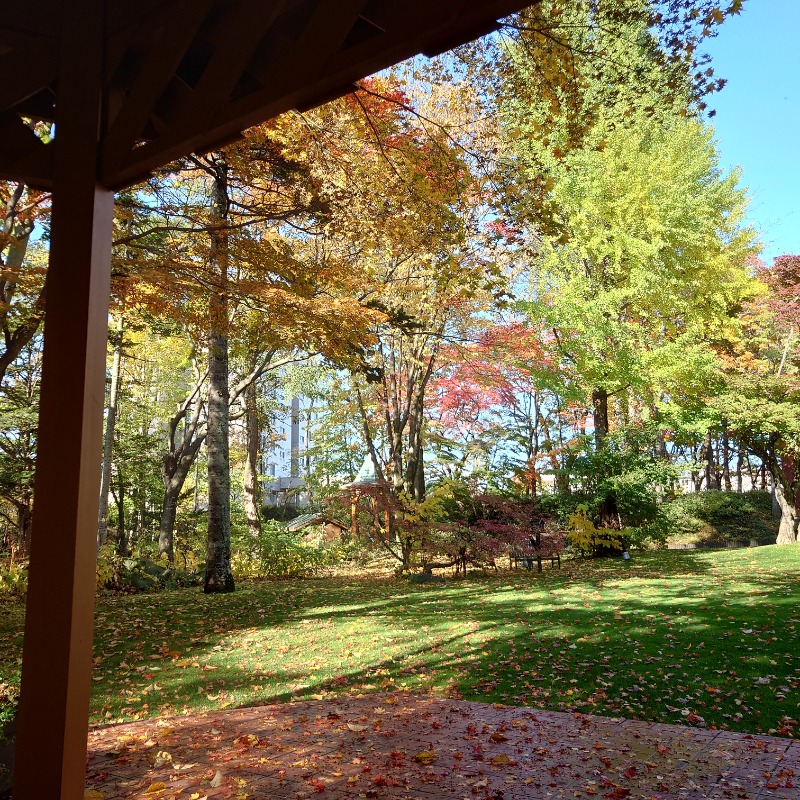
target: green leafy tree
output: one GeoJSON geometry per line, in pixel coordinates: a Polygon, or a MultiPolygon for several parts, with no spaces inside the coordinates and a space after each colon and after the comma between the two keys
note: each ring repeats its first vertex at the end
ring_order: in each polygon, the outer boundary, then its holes
{"type": "MultiPolygon", "coordinates": [[[[519,259],[529,262],[530,299],[522,305],[534,325],[550,331],[558,369],[568,370],[583,387],[586,407],[592,411],[595,453],[604,451],[613,428],[656,418],[685,398],[696,403],[698,383],[715,372],[717,362],[710,344],[725,335],[743,301],[754,293],[746,262],[755,250],[755,234],[744,222],[745,194],[737,185],[738,174],[722,172],[710,129],[698,119],[702,96],[718,86],[689,71],[699,39],[685,27],[672,44],[664,41],[662,29],[644,23],[657,4],[641,3],[545,3],[531,12],[509,52],[511,66],[504,103],[503,131],[514,179],[508,205],[519,259]],[[553,75],[568,70],[569,77],[556,81],[553,75]]],[[[620,515],[612,492],[598,512],[602,525],[619,526],[620,515]]],[[[711,7],[693,16],[719,21],[711,7]]]]}

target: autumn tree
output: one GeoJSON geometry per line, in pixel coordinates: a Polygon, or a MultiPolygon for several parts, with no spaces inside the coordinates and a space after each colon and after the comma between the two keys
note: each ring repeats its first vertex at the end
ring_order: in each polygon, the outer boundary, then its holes
{"type": "MultiPolygon", "coordinates": [[[[364,260],[369,268],[365,283],[365,300],[386,314],[371,330],[376,344],[367,352],[356,392],[366,445],[378,476],[397,495],[402,493],[419,504],[425,496],[425,446],[427,421],[428,387],[438,368],[442,347],[468,337],[479,311],[493,305],[504,284],[495,263],[488,257],[480,232],[485,205],[486,178],[476,168],[471,148],[479,142],[486,146],[492,140],[478,119],[479,106],[471,87],[462,82],[440,88],[432,87],[427,99],[416,104],[419,116],[411,116],[401,141],[404,149],[391,156],[394,173],[370,189],[377,202],[396,204],[399,212],[391,228],[381,225],[364,242],[364,260]]],[[[399,98],[405,109],[411,101],[399,98]]]]}
{"type": "Polygon", "coordinates": [[[0,385],[9,367],[33,338],[39,329],[44,315],[46,289],[45,284],[46,259],[42,248],[32,247],[34,233],[38,225],[40,234],[49,214],[49,195],[32,189],[21,183],[0,183],[0,206],[3,216],[0,226],[0,327],[4,343],[0,351],[0,385]]]}
{"type": "Polygon", "coordinates": [[[741,335],[729,339],[721,352],[721,371],[725,381],[710,402],[712,408],[727,419],[736,437],[749,452],[759,458],[769,472],[773,483],[773,493],[781,512],[777,544],[798,542],[800,525],[800,419],[798,411],[800,401],[799,362],[796,335],[800,318],[800,256],[784,255],[775,259],[771,267],[761,266],[757,273],[766,291],[743,311],[741,335]]]}
{"type": "Polygon", "coordinates": [[[35,337],[25,345],[6,371],[5,381],[0,398],[0,514],[11,554],[12,560],[25,560],[29,554],[34,494],[34,474],[38,420],[38,403],[41,374],[41,342],[35,337]]]}
{"type": "Polygon", "coordinates": [[[49,195],[33,190],[21,183],[0,183],[0,207],[3,215],[0,221],[0,335],[0,413],[3,423],[0,436],[0,509],[12,553],[18,558],[27,557],[33,509],[33,467],[35,459],[41,344],[38,335],[44,315],[45,296],[46,250],[36,239],[46,230],[49,207],[49,195]]]}
{"type": "MultiPolygon", "coordinates": [[[[222,384],[229,345],[228,334],[251,313],[266,315],[259,347],[270,353],[295,349],[322,353],[335,363],[362,364],[370,327],[385,313],[365,295],[363,247],[374,231],[397,229],[393,236],[410,235],[432,205],[420,185],[415,191],[425,199],[415,217],[402,202],[418,179],[411,168],[414,154],[425,150],[403,125],[399,106],[373,91],[301,117],[293,114],[248,132],[243,141],[217,154],[193,159],[178,177],[153,187],[153,196],[166,201],[158,211],[164,222],[127,241],[145,253],[136,266],[140,294],[172,307],[172,314],[196,330],[209,349],[209,395],[206,428],[211,472],[209,486],[209,565],[222,564],[220,575],[209,580],[208,590],[229,587],[225,542],[229,540],[227,507],[229,463],[222,438],[228,439],[225,416],[235,394],[222,384]],[[211,297],[210,318],[202,319],[201,288],[211,297]],[[219,459],[210,437],[212,429],[219,429],[219,459]],[[167,259],[173,275],[167,280],[159,266],[167,259]],[[397,190],[388,196],[380,192],[392,180],[397,190]],[[193,229],[206,236],[189,241],[185,234],[193,229]],[[155,237],[155,248],[147,253],[148,236],[155,237]],[[214,496],[222,497],[217,515],[214,496]],[[211,400],[220,404],[218,417],[211,400]]],[[[261,357],[253,359],[260,365],[245,378],[254,381],[267,365],[261,357]]],[[[172,431],[192,406],[196,414],[198,403],[190,403],[173,419],[172,431]]],[[[434,150],[423,155],[426,163],[433,166],[440,155],[434,150]]],[[[200,432],[202,422],[188,426],[200,432]]]]}
{"type": "Polygon", "coordinates": [[[436,446],[441,476],[448,479],[481,478],[487,485],[512,490],[526,496],[535,496],[541,487],[543,472],[550,471],[561,485],[567,453],[564,411],[580,393],[575,391],[573,379],[554,358],[557,354],[550,340],[553,334],[516,315],[485,319],[483,326],[476,329],[471,341],[447,346],[443,363],[432,385],[435,415],[436,446]]]}

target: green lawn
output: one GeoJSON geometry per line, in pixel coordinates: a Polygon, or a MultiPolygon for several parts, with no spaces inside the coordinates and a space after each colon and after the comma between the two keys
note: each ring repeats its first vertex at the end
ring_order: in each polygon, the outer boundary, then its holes
{"type": "MultiPolygon", "coordinates": [[[[800,545],[739,550],[662,552],[634,556],[633,561],[566,562],[563,569],[418,585],[392,579],[329,579],[251,584],[228,596],[204,596],[196,590],[100,599],[98,603],[92,717],[93,723],[285,700],[385,690],[432,692],[471,699],[671,722],[701,723],[743,731],[791,734],[800,715],[800,545]]],[[[0,615],[0,681],[16,680],[21,642],[21,611],[5,608],[0,615]]]]}

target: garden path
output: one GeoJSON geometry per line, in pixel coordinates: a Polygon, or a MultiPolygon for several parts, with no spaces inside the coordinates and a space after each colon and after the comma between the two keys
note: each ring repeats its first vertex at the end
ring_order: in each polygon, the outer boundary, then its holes
{"type": "Polygon", "coordinates": [[[640,798],[644,800],[712,798],[716,800],[800,800],[800,741],[619,719],[400,694],[385,694],[235,709],[94,728],[90,733],[86,799],[91,800],[207,800],[269,798],[273,800],[354,800],[358,798],[534,800],[541,798],[640,798]]]}

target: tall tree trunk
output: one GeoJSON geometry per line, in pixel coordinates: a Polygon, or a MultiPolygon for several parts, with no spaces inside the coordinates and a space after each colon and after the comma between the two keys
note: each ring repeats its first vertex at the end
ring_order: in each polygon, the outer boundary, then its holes
{"type": "Polygon", "coordinates": [[[116,545],[118,555],[125,557],[128,553],[128,539],[126,533],[126,519],[124,503],[125,495],[125,485],[122,471],[120,470],[118,475],[117,488],[114,494],[117,510],[117,536],[116,545]]]}
{"type": "MultiPolygon", "coordinates": [[[[592,391],[592,399],[595,434],[595,446],[598,453],[605,449],[608,444],[609,425],[608,408],[608,394],[605,389],[599,388],[592,391]]],[[[601,503],[598,509],[598,516],[600,527],[617,529],[621,527],[619,512],[615,496],[610,493],[601,503]]]]}
{"type": "Polygon", "coordinates": [[[595,388],[592,393],[592,403],[594,423],[595,447],[598,452],[604,448],[609,432],[608,397],[608,393],[606,389],[602,388],[595,388]]]}
{"type": "Polygon", "coordinates": [[[701,471],[697,468],[699,465],[699,458],[701,449],[701,445],[696,442],[691,444],[690,450],[692,467],[691,474],[694,492],[699,492],[702,487],[702,483],[703,479],[701,471]]]}
{"type": "Polygon", "coordinates": [[[208,517],[206,567],[204,589],[206,593],[232,592],[235,588],[231,567],[230,516],[229,406],[228,364],[228,261],[226,224],[228,213],[228,166],[223,153],[217,152],[211,155],[209,160],[214,172],[213,180],[209,264],[213,287],[209,305],[209,385],[207,433],[208,455],[208,517]]]}
{"type": "Polygon", "coordinates": [[[0,386],[3,382],[7,371],[38,331],[44,317],[46,289],[46,281],[42,287],[22,323],[12,303],[19,290],[19,283],[29,244],[35,225],[33,218],[20,222],[18,218],[20,204],[25,202],[26,186],[20,183],[13,190],[0,219],[0,339],[4,346],[0,350],[0,386]]]}
{"type": "Polygon", "coordinates": [[[160,553],[167,556],[170,563],[174,562],[174,529],[176,520],[178,499],[186,475],[173,474],[173,478],[165,485],[165,489],[160,520],[159,537],[158,544],[160,553]]]}
{"type": "Polygon", "coordinates": [[[98,520],[97,546],[98,550],[106,543],[108,534],[108,499],[111,483],[112,453],[117,414],[117,406],[121,365],[122,343],[124,324],[123,314],[118,316],[114,332],[113,353],[110,389],[104,440],[101,485],[98,520]]]}
{"type": "Polygon", "coordinates": [[[757,482],[760,468],[754,471],[753,466],[752,460],[748,458],[745,463],[750,484],[751,491],[757,489],[757,482]]]}
{"type": "Polygon", "coordinates": [[[244,503],[249,532],[252,537],[260,539],[262,533],[260,514],[262,499],[259,464],[260,460],[260,429],[258,417],[256,381],[249,384],[244,393],[246,435],[247,445],[244,478],[244,503]]]}
{"type": "Polygon", "coordinates": [[[773,496],[777,501],[780,511],[780,519],[779,528],[776,540],[776,544],[792,544],[798,541],[798,528],[800,522],[795,505],[787,496],[786,490],[779,481],[775,481],[773,496]]]}
{"type": "Polygon", "coordinates": [[[10,541],[11,545],[11,563],[25,561],[29,558],[30,550],[32,522],[33,518],[32,495],[26,492],[25,496],[20,499],[14,501],[15,511],[15,529],[11,531],[10,541]]]}
{"type": "Polygon", "coordinates": [[[714,479],[714,454],[712,446],[712,439],[710,431],[704,440],[703,447],[705,459],[705,478],[707,490],[719,488],[714,479]]]}
{"type": "Polygon", "coordinates": [[[737,454],[736,473],[737,492],[742,494],[743,488],[743,473],[742,469],[744,458],[744,450],[739,446],[737,454]]]}
{"type": "Polygon", "coordinates": [[[773,521],[780,521],[782,517],[783,512],[778,498],[778,494],[781,490],[779,486],[776,482],[771,480],[771,490],[770,494],[771,498],[771,513],[773,521]]]}
{"type": "Polygon", "coordinates": [[[194,464],[200,448],[207,435],[207,427],[197,427],[201,404],[198,400],[192,415],[192,423],[190,429],[184,432],[184,437],[179,446],[174,447],[174,439],[179,419],[186,410],[186,405],[171,421],[171,431],[170,451],[164,455],[162,463],[162,479],[165,491],[160,521],[158,548],[160,554],[165,554],[170,562],[174,561],[174,529],[179,496],[189,472],[194,464]]]}
{"type": "Polygon", "coordinates": [[[545,424],[541,412],[539,394],[534,390],[532,399],[533,401],[533,418],[532,425],[529,426],[528,435],[526,459],[527,480],[527,489],[531,497],[536,497],[538,488],[538,473],[537,469],[538,461],[538,454],[540,450],[540,430],[545,424]]]}
{"type": "Polygon", "coordinates": [[[425,491],[424,466],[424,453],[422,441],[422,431],[423,421],[422,402],[416,398],[410,410],[409,419],[408,449],[407,460],[407,470],[405,490],[418,503],[424,501],[425,491]]]}
{"type": "Polygon", "coordinates": [[[800,526],[800,517],[798,513],[798,484],[800,484],[800,471],[794,457],[790,454],[786,454],[778,465],[777,458],[771,459],[770,470],[770,480],[774,487],[773,496],[777,499],[781,514],[778,534],[776,540],[776,544],[790,544],[798,541],[798,526],[800,526]]]}
{"type": "Polygon", "coordinates": [[[724,489],[728,492],[732,491],[730,464],[730,447],[729,434],[727,420],[722,420],[722,473],[724,489]]]}
{"type": "Polygon", "coordinates": [[[778,491],[777,496],[781,511],[781,515],[778,534],[776,540],[776,544],[792,544],[798,542],[798,519],[797,514],[793,506],[786,501],[781,491],[778,491]]]}

